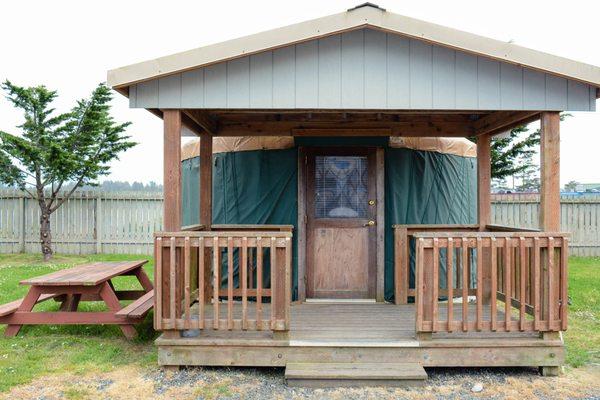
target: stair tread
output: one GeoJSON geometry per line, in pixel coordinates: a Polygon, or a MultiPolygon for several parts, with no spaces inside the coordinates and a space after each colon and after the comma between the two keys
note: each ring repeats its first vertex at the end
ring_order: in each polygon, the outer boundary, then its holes
{"type": "Polygon", "coordinates": [[[373,380],[425,380],[427,375],[423,367],[417,363],[287,363],[285,374],[286,379],[317,379],[321,380],[342,379],[373,380]]]}

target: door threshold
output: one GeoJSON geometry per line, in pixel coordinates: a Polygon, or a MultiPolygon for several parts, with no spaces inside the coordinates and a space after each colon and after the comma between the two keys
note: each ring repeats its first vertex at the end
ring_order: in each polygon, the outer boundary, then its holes
{"type": "Polygon", "coordinates": [[[331,304],[331,303],[338,304],[375,304],[377,300],[373,299],[342,299],[312,298],[307,298],[304,303],[331,304]]]}

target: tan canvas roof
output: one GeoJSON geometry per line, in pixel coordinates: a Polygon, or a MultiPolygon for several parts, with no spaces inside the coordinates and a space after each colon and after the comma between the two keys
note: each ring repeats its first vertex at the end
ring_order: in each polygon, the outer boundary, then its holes
{"type": "MultiPolygon", "coordinates": [[[[476,145],[472,142],[465,138],[429,137],[390,137],[389,142],[390,147],[397,148],[407,148],[415,150],[430,151],[446,154],[452,154],[467,157],[476,157],[476,145]]],[[[219,153],[258,150],[269,150],[286,149],[294,147],[294,138],[290,136],[272,137],[262,137],[213,137],[213,154],[219,153]]],[[[190,141],[182,146],[182,160],[200,156],[199,139],[190,141]]]]}
{"type": "Polygon", "coordinates": [[[389,12],[375,6],[367,5],[340,13],[207,46],[115,69],[109,71],[107,80],[110,87],[123,88],[135,83],[181,72],[252,54],[343,32],[365,28],[370,28],[395,33],[479,55],[531,68],[564,77],[569,78],[600,87],[600,67],[579,62],[505,42],[473,34],[389,12]]]}

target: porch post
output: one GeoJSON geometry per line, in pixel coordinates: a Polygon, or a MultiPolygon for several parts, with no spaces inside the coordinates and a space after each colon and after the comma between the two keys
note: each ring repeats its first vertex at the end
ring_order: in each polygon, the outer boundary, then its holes
{"type": "Polygon", "coordinates": [[[541,114],[540,161],[541,168],[540,173],[540,227],[541,231],[560,232],[560,116],[559,112],[544,112],[541,114]]]}
{"type": "Polygon", "coordinates": [[[164,194],[163,211],[163,231],[177,231],[181,230],[181,139],[182,119],[180,110],[163,110],[164,136],[164,168],[163,189],[164,194]]]}
{"type": "Polygon", "coordinates": [[[480,231],[484,231],[486,226],[491,223],[491,137],[488,133],[477,137],[477,198],[478,222],[480,231]]]}
{"type": "MultiPolygon", "coordinates": [[[[482,134],[477,139],[477,185],[478,223],[480,231],[485,231],[487,225],[491,224],[491,135],[487,134],[482,134]]],[[[490,304],[492,298],[491,287],[491,252],[489,248],[484,248],[478,257],[482,257],[483,263],[482,284],[482,301],[485,305],[490,304]]]]}
{"type": "Polygon", "coordinates": [[[212,135],[208,133],[204,133],[200,135],[200,154],[199,177],[200,181],[199,212],[199,224],[204,225],[206,230],[210,230],[210,226],[212,225],[212,139],[212,135]]]}
{"type": "MultiPolygon", "coordinates": [[[[199,197],[199,224],[204,226],[204,230],[210,230],[212,223],[212,151],[213,137],[209,132],[200,133],[199,154],[200,158],[199,171],[199,186],[200,190],[199,197]]],[[[213,296],[211,283],[213,273],[212,268],[205,268],[204,285],[204,302],[208,304],[213,296]]],[[[212,256],[211,252],[201,248],[199,256],[204,257],[204,266],[212,266],[212,256]]]]}
{"type": "MultiPolygon", "coordinates": [[[[164,137],[163,194],[163,230],[167,232],[181,231],[181,143],[182,117],[180,110],[163,110],[164,137]]],[[[171,263],[168,248],[164,248],[162,252],[162,263],[155,268],[161,268],[162,282],[155,282],[155,287],[161,286],[163,318],[168,314],[170,299],[170,290],[169,286],[170,280],[171,263]]],[[[176,276],[181,276],[181,253],[177,251],[174,268],[176,276]]],[[[167,337],[177,337],[177,331],[165,331],[167,337]]],[[[177,302],[176,312],[180,313],[180,302],[177,302]]],[[[181,293],[178,289],[177,293],[181,293]]]]}

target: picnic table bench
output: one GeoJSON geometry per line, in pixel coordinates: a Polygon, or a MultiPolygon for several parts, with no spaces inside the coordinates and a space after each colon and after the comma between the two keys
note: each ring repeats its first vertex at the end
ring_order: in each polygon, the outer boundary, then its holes
{"type": "Polygon", "coordinates": [[[121,262],[96,262],[58,271],[42,276],[21,281],[21,285],[29,285],[30,289],[24,298],[4,305],[0,305],[0,324],[8,324],[5,336],[16,336],[23,325],[60,324],[117,324],[127,338],[133,338],[138,334],[133,325],[141,322],[153,305],[153,284],[142,268],[147,260],[121,262]],[[127,275],[136,277],[144,290],[115,290],[112,282],[113,278],[127,275]],[[77,312],[80,301],[104,301],[109,311],[95,312],[77,312]],[[60,310],[52,312],[36,312],[32,311],[36,304],[52,299],[61,303],[60,310]],[[119,300],[135,300],[124,308],[119,300]]]}

